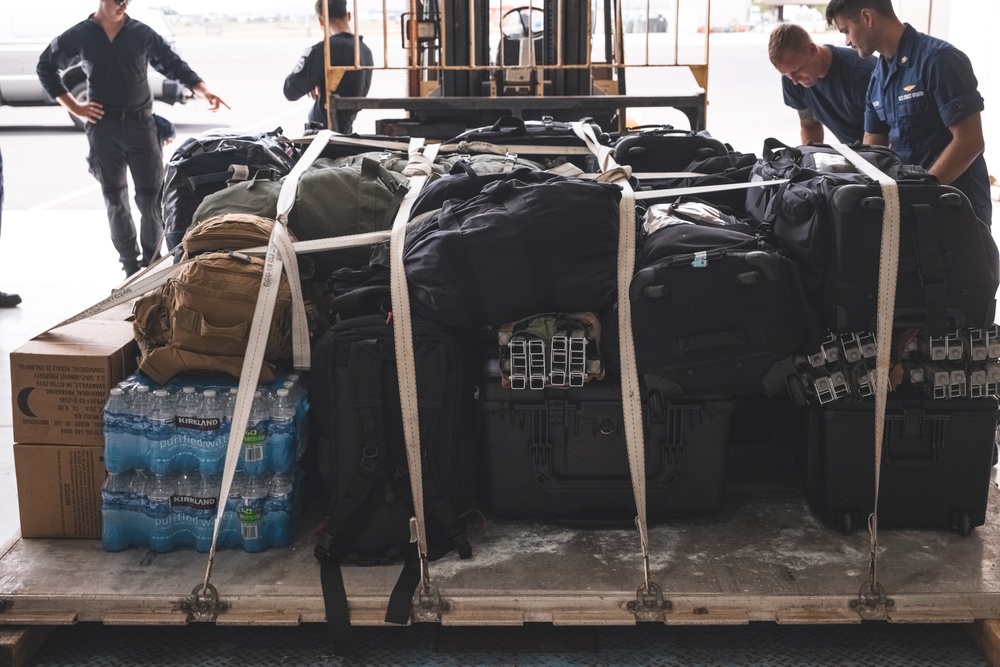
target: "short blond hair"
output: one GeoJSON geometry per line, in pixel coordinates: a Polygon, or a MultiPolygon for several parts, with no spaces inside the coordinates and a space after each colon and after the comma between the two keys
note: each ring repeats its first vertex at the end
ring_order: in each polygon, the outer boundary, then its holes
{"type": "Polygon", "coordinates": [[[790,53],[796,53],[803,52],[812,43],[812,39],[806,30],[798,24],[784,23],[777,26],[771,33],[769,39],[768,52],[771,63],[776,66],[790,53]]]}

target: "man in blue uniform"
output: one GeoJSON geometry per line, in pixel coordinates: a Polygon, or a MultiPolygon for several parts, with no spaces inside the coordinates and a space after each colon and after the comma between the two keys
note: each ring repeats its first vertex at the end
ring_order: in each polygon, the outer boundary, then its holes
{"type": "Polygon", "coordinates": [[[840,143],[852,143],[861,141],[864,131],[865,99],[872,71],[877,60],[873,57],[860,57],[851,49],[829,45],[817,46],[802,26],[794,24],[781,24],[772,31],[769,41],[769,58],[781,77],[785,105],[799,111],[801,143],[806,144],[824,142],[824,127],[829,128],[840,143]]]}
{"type": "Polygon", "coordinates": [[[153,114],[151,93],[146,71],[150,65],[169,78],[178,80],[209,102],[212,112],[226,104],[206,88],[205,84],[153,29],[125,14],[130,0],[99,0],[98,10],[54,39],[41,55],[37,67],[37,74],[47,93],[71,113],[87,122],[85,128],[90,148],[89,161],[90,171],[101,185],[109,220],[112,241],[126,274],[130,276],[159,257],[163,233],[161,189],[164,175],[162,151],[153,114]],[[88,101],[80,102],[66,89],[58,72],[81,60],[88,84],[88,101]],[[135,200],[141,214],[138,246],[129,203],[126,169],[131,172],[136,189],[135,200]]]}
{"type": "Polygon", "coordinates": [[[923,166],[942,183],[952,185],[966,194],[979,218],[990,225],[992,214],[988,174],[983,152],[985,147],[981,115],[985,105],[968,57],[949,43],[919,32],[896,17],[890,0],[832,0],[827,7],[826,19],[847,37],[847,44],[864,57],[877,51],[880,55],[868,90],[864,143],[889,145],[905,163],[923,166]]]}
{"type": "MultiPolygon", "coordinates": [[[[290,101],[295,101],[308,94],[315,102],[308,115],[307,129],[327,128],[327,108],[326,77],[324,63],[324,42],[320,41],[306,49],[293,71],[286,79],[284,85],[284,96],[290,101]]],[[[330,65],[334,67],[352,67],[356,65],[355,38],[350,29],[351,14],[347,11],[346,0],[317,0],[315,8],[321,28],[329,37],[330,65]],[[329,30],[326,30],[323,14],[323,1],[328,1],[329,30]]],[[[372,79],[372,69],[346,71],[334,92],[340,97],[366,97],[370,88],[372,79]]],[[[336,111],[334,120],[337,127],[329,128],[344,134],[352,133],[356,111],[336,111]]],[[[373,66],[372,52],[358,37],[357,63],[363,66],[373,66]]]]}

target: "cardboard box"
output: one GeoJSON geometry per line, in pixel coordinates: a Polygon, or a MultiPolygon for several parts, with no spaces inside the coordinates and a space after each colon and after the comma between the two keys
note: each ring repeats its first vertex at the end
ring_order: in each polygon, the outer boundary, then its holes
{"type": "Polygon", "coordinates": [[[132,323],[118,319],[103,319],[91,318],[51,330],[36,337],[10,354],[13,436],[14,442],[103,446],[103,408],[111,388],[135,371],[139,352],[133,337],[132,323]]]}
{"type": "Polygon", "coordinates": [[[101,489],[106,476],[102,449],[90,446],[15,444],[13,450],[22,538],[64,537],[85,538],[101,538],[101,489]]]}

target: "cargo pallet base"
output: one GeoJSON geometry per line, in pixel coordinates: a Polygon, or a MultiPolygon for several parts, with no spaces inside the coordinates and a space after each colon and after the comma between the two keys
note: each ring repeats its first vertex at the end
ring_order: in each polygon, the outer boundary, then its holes
{"type": "MultiPolygon", "coordinates": [[[[790,456],[782,449],[732,446],[729,483],[724,512],[709,518],[671,520],[650,528],[652,580],[662,588],[664,605],[637,610],[632,606],[643,574],[635,533],[629,530],[580,530],[528,523],[493,523],[473,542],[474,558],[463,562],[453,555],[430,564],[431,580],[441,599],[415,608],[415,620],[454,625],[517,625],[530,622],[549,622],[562,625],[629,625],[641,620],[692,625],[744,624],[753,621],[807,624],[858,623],[865,619],[898,622],[967,622],[1000,617],[1000,493],[991,485],[987,522],[967,537],[940,530],[880,530],[879,580],[886,594],[885,604],[859,599],[859,589],[868,582],[868,531],[846,535],[825,525],[809,510],[790,456]]],[[[220,599],[216,607],[191,608],[191,592],[203,579],[207,556],[189,551],[156,554],[138,549],[106,554],[96,540],[16,540],[0,553],[0,625],[56,625],[83,622],[128,625],[182,625],[191,622],[214,622],[220,625],[294,625],[325,620],[312,532],[316,517],[306,515],[292,547],[253,554],[228,549],[217,553],[212,579],[220,599]]],[[[399,566],[369,568],[345,567],[344,578],[355,625],[380,625],[399,566]]]]}

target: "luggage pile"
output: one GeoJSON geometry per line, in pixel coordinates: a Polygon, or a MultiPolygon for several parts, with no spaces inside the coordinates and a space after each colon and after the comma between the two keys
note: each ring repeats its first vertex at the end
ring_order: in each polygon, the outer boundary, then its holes
{"type": "MultiPolygon", "coordinates": [[[[197,319],[205,336],[231,332],[233,357],[247,357],[241,370],[190,365],[182,370],[221,370],[240,378],[240,396],[289,363],[309,371],[311,469],[322,477],[327,515],[317,547],[330,626],[344,640],[349,619],[340,565],[405,562],[385,619],[404,623],[427,561],[455,552],[463,559],[473,555],[468,533],[486,520],[538,520],[585,527],[622,526],[681,517],[713,514],[723,509],[732,417],[744,397],[787,397],[798,405],[790,412],[801,425],[808,501],[822,519],[849,531],[872,510],[878,310],[883,209],[888,205],[878,184],[830,146],[787,147],[769,139],[759,160],[706,135],[659,127],[606,135],[591,124],[507,119],[434,146],[372,138],[322,136],[286,175],[269,172],[202,198],[193,229],[249,213],[275,218],[259,282],[278,307],[270,324],[287,334],[277,357],[261,349],[268,330],[253,312],[214,327],[220,307],[178,318],[179,304],[144,310],[142,343],[197,319]],[[307,328],[303,293],[318,307],[307,328]]],[[[858,151],[898,186],[901,228],[889,400],[885,431],[883,495],[899,502],[883,516],[884,525],[938,526],[966,532],[982,523],[998,413],[1000,330],[992,323],[999,270],[996,245],[963,196],[883,149],[862,147],[858,151]],[[914,485],[941,487],[932,501],[908,503],[914,485]]],[[[257,256],[263,248],[212,249],[257,256]]]]}

